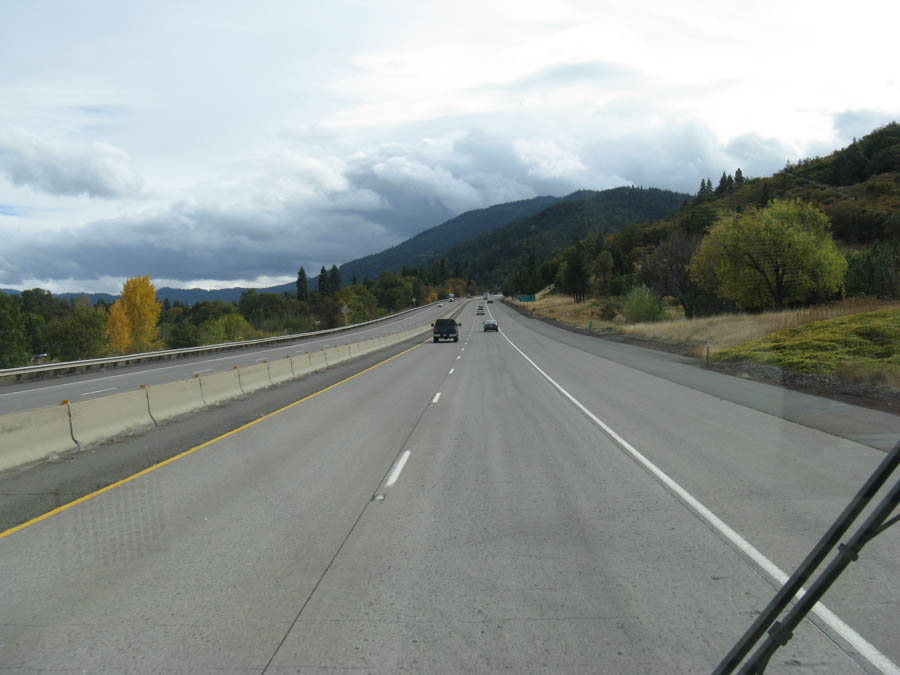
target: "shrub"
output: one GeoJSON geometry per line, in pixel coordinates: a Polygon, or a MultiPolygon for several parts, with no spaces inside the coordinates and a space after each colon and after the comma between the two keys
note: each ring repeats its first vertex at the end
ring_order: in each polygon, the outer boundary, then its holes
{"type": "Polygon", "coordinates": [[[629,292],[624,306],[622,311],[627,321],[633,323],[655,321],[659,319],[662,313],[661,303],[656,295],[645,285],[632,288],[629,292]]]}
{"type": "Polygon", "coordinates": [[[600,308],[600,317],[606,321],[610,321],[614,320],[618,313],[618,308],[612,301],[608,301],[600,308]]]}

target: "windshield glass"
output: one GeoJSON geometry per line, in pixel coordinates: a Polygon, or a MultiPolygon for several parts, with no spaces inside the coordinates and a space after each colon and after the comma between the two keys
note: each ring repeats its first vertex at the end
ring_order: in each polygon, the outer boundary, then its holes
{"type": "Polygon", "coordinates": [[[900,436],[900,95],[894,3],[697,3],[348,1],[250,2],[3,2],[0,89],[0,670],[86,672],[326,671],[667,673],[729,671],[753,656],[752,644],[732,664],[726,657],[748,630],[781,645],[749,670],[839,673],[900,673],[900,555],[891,453],[900,436]],[[768,617],[770,602],[804,561],[821,563],[799,582],[768,617]],[[881,465],[883,474],[846,520],[840,516],[881,465]]]}

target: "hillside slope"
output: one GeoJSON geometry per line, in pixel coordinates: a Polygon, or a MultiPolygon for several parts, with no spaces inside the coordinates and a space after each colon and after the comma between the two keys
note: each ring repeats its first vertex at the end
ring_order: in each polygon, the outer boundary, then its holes
{"type": "Polygon", "coordinates": [[[428,229],[389,249],[344,263],[340,268],[342,278],[347,284],[355,275],[359,281],[367,276],[373,280],[383,271],[399,272],[403,267],[416,267],[424,265],[454,246],[517,219],[530,216],[569,197],[538,196],[534,198],[501,204],[465,212],[437,226],[428,229]]]}
{"type": "Polygon", "coordinates": [[[525,261],[532,251],[542,258],[552,257],[591,230],[617,232],[629,224],[661,219],[679,209],[691,196],[687,194],[653,188],[621,187],[599,192],[583,191],[569,196],[568,201],[557,204],[529,217],[517,220],[448,250],[445,257],[453,264],[459,263],[467,275],[485,284],[495,285],[525,261]]]}

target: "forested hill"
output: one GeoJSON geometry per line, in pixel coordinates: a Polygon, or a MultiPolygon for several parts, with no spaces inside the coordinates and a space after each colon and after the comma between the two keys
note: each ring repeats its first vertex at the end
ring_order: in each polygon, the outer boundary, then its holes
{"type": "Polygon", "coordinates": [[[661,219],[682,207],[692,197],[688,194],[653,188],[621,187],[600,192],[582,191],[568,196],[566,200],[528,217],[519,219],[459,245],[442,254],[454,265],[459,264],[466,276],[473,278],[484,284],[499,285],[503,279],[524,262],[532,251],[542,257],[552,256],[593,229],[613,233],[632,223],[639,223],[661,219]]]}
{"type": "Polygon", "coordinates": [[[830,218],[834,238],[847,244],[857,245],[900,238],[900,123],[891,122],[827,156],[802,159],[795,163],[790,163],[770,177],[747,180],[739,190],[722,189],[722,179],[714,193],[700,194],[687,215],[707,210],[710,214],[705,218],[707,227],[718,211],[738,211],[750,205],[762,207],[775,198],[797,199],[814,204],[830,218]]]}
{"type": "Polygon", "coordinates": [[[437,226],[428,229],[389,249],[344,263],[340,268],[341,276],[345,283],[349,283],[354,276],[360,281],[366,277],[374,279],[383,271],[399,272],[403,267],[421,267],[453,246],[517,219],[531,215],[570,197],[539,196],[534,198],[501,204],[465,212],[437,226]]]}

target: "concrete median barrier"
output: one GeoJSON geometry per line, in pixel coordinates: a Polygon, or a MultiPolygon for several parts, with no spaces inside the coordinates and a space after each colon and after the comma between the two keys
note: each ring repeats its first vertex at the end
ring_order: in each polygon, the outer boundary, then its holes
{"type": "Polygon", "coordinates": [[[238,369],[241,390],[245,393],[259,390],[271,386],[271,382],[268,375],[268,363],[260,363],[238,369]]]}
{"type": "Polygon", "coordinates": [[[294,374],[295,377],[304,377],[313,371],[310,364],[310,353],[308,352],[301,355],[296,355],[292,357],[292,362],[294,374]]]}
{"type": "Polygon", "coordinates": [[[202,396],[199,378],[192,378],[188,380],[183,380],[147,387],[150,414],[156,422],[164,421],[205,407],[202,396]]]}
{"type": "Polygon", "coordinates": [[[133,433],[154,426],[154,422],[150,415],[147,393],[145,389],[137,390],[70,404],[72,435],[79,444],[89,445],[129,433],[133,433]]]}
{"type": "Polygon", "coordinates": [[[0,417],[0,471],[43,459],[53,453],[60,453],[76,449],[77,445],[72,438],[68,405],[59,405],[0,417]]]}
{"type": "Polygon", "coordinates": [[[201,391],[204,402],[208,405],[212,405],[233,399],[242,396],[243,392],[240,387],[239,375],[237,369],[216,373],[200,377],[201,391]]]}
{"type": "Polygon", "coordinates": [[[318,372],[326,369],[327,367],[324,350],[314,351],[309,353],[310,361],[310,366],[311,372],[318,372]]]}
{"type": "Polygon", "coordinates": [[[274,384],[284,382],[294,378],[292,360],[289,356],[284,358],[274,360],[268,362],[269,372],[269,379],[274,384]]]}
{"type": "Polygon", "coordinates": [[[331,347],[324,349],[327,367],[333,367],[348,360],[349,357],[346,345],[338,345],[340,346],[331,347]]]}

